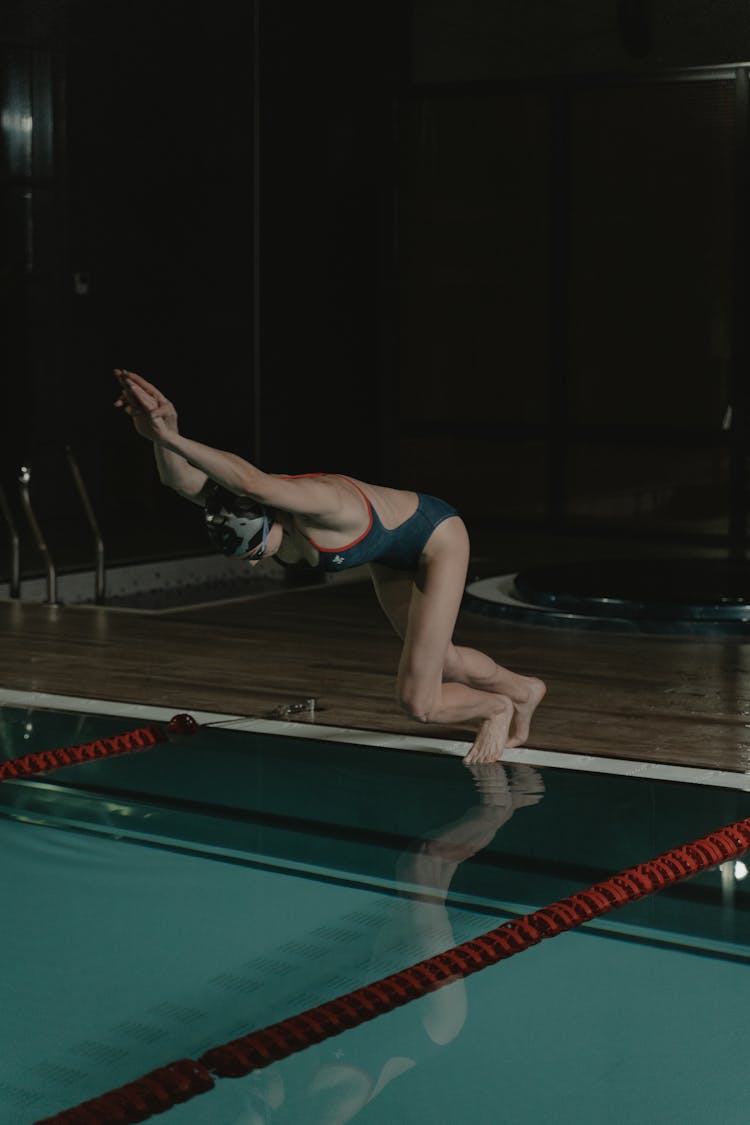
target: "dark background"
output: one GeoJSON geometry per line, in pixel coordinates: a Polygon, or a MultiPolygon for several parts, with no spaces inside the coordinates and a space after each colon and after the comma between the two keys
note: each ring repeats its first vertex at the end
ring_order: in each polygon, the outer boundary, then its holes
{"type": "MultiPolygon", "coordinates": [[[[65,451],[70,448],[82,472],[112,562],[206,552],[197,511],[158,485],[149,448],[114,409],[113,366],[126,366],[154,380],[177,403],[184,433],[253,458],[268,472],[336,471],[436,493],[460,506],[473,532],[490,540],[527,526],[549,535],[609,536],[745,555],[748,70],[750,13],[742,0],[377,0],[221,0],[196,8],[171,0],[7,0],[0,13],[3,133],[0,185],[4,253],[1,278],[3,382],[0,484],[24,541],[23,572],[41,570],[19,503],[17,472],[30,465],[33,502],[54,558],[62,568],[90,566],[91,542],[65,451]]],[[[7,571],[6,528],[0,534],[0,573],[7,571]]]]}

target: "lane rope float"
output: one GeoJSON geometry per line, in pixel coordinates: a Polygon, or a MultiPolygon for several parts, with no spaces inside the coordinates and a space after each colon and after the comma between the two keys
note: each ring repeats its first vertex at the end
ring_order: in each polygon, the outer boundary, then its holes
{"type": "Polygon", "coordinates": [[[172,717],[164,728],[153,725],[142,727],[113,736],[78,745],[29,753],[0,763],[0,781],[31,777],[37,774],[99,759],[142,751],[157,744],[175,740],[180,737],[194,733],[199,729],[195,720],[189,714],[179,714],[172,717]]]}

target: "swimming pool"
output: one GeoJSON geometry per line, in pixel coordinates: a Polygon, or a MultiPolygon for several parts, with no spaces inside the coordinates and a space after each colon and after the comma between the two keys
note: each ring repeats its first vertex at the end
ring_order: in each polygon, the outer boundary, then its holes
{"type": "MultiPolygon", "coordinates": [[[[1,987],[8,1045],[0,1092],[0,1122],[29,1125],[179,1058],[197,1058],[208,1049],[368,983],[750,813],[750,799],[743,787],[707,786],[514,763],[469,772],[457,756],[403,752],[288,735],[204,727],[192,739],[0,786],[7,971],[1,987]]],[[[244,1078],[218,1080],[215,1089],[157,1117],[171,1125],[346,1122],[411,1124],[583,1122],[745,1123],[743,1068],[750,945],[750,889],[740,864],[727,864],[635,903],[244,1078]]],[[[126,708],[109,716],[5,705],[0,711],[1,757],[93,740],[141,725],[126,708]]]]}

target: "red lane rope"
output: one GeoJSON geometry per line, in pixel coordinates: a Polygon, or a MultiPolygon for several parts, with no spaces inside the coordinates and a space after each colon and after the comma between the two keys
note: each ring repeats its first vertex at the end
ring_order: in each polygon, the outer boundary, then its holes
{"type": "Polygon", "coordinates": [[[201,1093],[208,1091],[215,1086],[212,1076],[201,1065],[193,1060],[186,1059],[177,1061],[149,1073],[138,1080],[54,1117],[44,1120],[50,1122],[74,1122],[78,1125],[111,1125],[144,1121],[156,1114],[165,1112],[201,1093]]]}
{"type": "Polygon", "coordinates": [[[166,741],[166,734],[153,727],[144,727],[109,738],[99,739],[93,742],[70,747],[46,750],[26,755],[0,763],[0,781],[9,779],[27,777],[31,775],[110,756],[138,751],[152,746],[158,742],[166,741]]]}
{"type": "Polygon", "coordinates": [[[156,744],[171,741],[180,735],[189,734],[198,729],[198,725],[190,715],[181,714],[173,717],[164,729],[154,726],[142,727],[114,736],[75,746],[46,750],[28,754],[0,763],[0,781],[31,776],[35,774],[112,756],[136,752],[149,748],[156,744]]]}
{"type": "Polygon", "coordinates": [[[130,1125],[214,1087],[212,1074],[221,1077],[241,1077],[394,1009],[577,926],[744,854],[750,847],[750,817],[631,868],[528,915],[503,924],[481,936],[347,994],[206,1052],[199,1060],[181,1060],[107,1094],[39,1122],[34,1125],[130,1125]]]}

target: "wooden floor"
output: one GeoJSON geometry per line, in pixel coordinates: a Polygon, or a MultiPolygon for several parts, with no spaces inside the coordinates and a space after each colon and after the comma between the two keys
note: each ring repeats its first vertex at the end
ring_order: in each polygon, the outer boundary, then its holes
{"type": "MultiPolygon", "coordinates": [[[[212,710],[247,716],[266,716],[282,705],[311,696],[319,698],[317,721],[329,725],[470,741],[470,731],[417,725],[398,712],[393,699],[399,648],[367,582],[280,591],[278,595],[161,614],[11,602],[0,602],[0,687],[173,707],[177,710],[212,710]]],[[[456,640],[482,649],[512,669],[541,676],[548,684],[548,696],[536,716],[529,745],[536,748],[738,771],[750,770],[750,649],[738,638],[673,638],[584,632],[506,623],[463,611],[459,620],[456,640]]]]}

